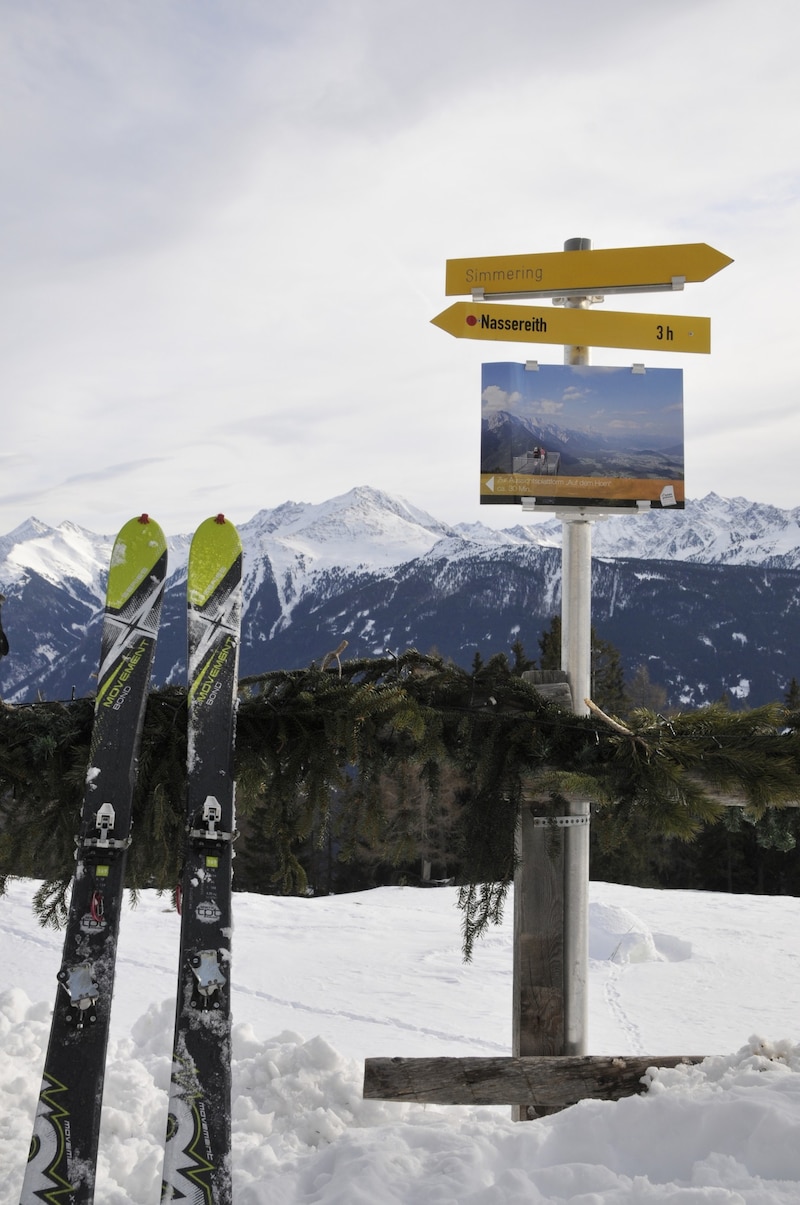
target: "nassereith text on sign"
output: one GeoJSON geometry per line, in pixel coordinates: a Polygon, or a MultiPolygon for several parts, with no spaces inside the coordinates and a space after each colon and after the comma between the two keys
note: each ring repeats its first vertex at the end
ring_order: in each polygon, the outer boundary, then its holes
{"type": "Polygon", "coordinates": [[[710,318],[676,315],[659,315],[597,310],[567,309],[457,301],[430,321],[455,337],[494,341],[578,345],[676,352],[710,353],[710,318]]]}

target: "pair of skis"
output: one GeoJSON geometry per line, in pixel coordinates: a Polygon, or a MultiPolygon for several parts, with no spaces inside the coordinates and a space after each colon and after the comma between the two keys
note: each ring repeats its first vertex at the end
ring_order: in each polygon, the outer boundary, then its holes
{"type": "MultiPolygon", "coordinates": [[[[20,1205],[91,1205],[94,1196],[101,1109],[118,936],[137,762],[166,577],[167,545],[159,525],[144,515],[125,524],[114,543],[108,581],[92,738],[62,962],[43,1077],[20,1205]]],[[[161,1201],[181,1200],[197,1205],[231,1205],[230,1084],[230,964],[232,849],[234,829],[233,751],[242,587],[242,547],[235,527],[220,515],[201,524],[192,540],[187,575],[188,631],[188,738],[185,860],[181,886],[181,931],[176,1020],[161,1201]]]]}

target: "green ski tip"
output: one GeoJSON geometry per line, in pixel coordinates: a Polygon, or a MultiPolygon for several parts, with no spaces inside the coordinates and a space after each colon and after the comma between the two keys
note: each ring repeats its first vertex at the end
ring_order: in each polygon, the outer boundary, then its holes
{"type": "Polygon", "coordinates": [[[239,535],[234,525],[221,514],[206,520],[198,527],[192,540],[189,562],[187,588],[188,603],[197,608],[204,606],[214,591],[241,555],[242,547],[239,535]]]}
{"type": "Polygon", "coordinates": [[[145,513],[125,523],[115,540],[110,563],[107,593],[107,603],[110,608],[120,610],[147,576],[152,573],[159,559],[166,551],[166,541],[161,527],[145,513]]]}

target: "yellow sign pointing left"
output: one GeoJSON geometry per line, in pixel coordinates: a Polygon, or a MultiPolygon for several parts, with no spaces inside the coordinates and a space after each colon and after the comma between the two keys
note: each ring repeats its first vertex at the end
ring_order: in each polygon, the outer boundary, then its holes
{"type": "Polygon", "coordinates": [[[506,305],[476,302],[456,302],[430,321],[455,337],[494,341],[523,342],[639,349],[656,351],[710,353],[710,318],[700,317],[538,307],[521,304],[506,305]]]}

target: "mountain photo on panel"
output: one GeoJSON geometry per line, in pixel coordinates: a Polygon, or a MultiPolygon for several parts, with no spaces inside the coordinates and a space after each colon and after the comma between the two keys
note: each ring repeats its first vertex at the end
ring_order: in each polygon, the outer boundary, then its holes
{"type": "Polygon", "coordinates": [[[684,507],[683,373],[680,369],[645,369],[643,365],[617,367],[499,362],[482,364],[482,397],[480,502],[484,504],[532,502],[538,510],[555,510],[570,506],[614,509],[684,507]]]}

